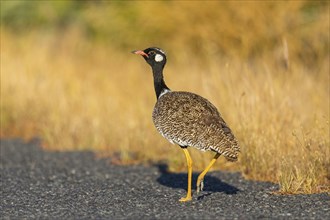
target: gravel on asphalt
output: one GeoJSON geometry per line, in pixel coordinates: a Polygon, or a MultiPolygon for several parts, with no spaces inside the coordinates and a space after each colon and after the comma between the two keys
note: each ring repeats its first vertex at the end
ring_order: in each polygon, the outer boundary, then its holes
{"type": "MultiPolygon", "coordinates": [[[[111,158],[101,159],[91,152],[86,151],[74,152],[54,152],[44,151],[37,141],[25,142],[19,139],[1,139],[0,172],[1,177],[0,188],[1,195],[0,208],[0,215],[2,219],[40,218],[63,219],[73,218],[78,219],[257,219],[330,219],[330,210],[329,195],[325,193],[306,195],[278,195],[270,193],[278,188],[277,184],[245,180],[239,173],[233,173],[218,171],[208,173],[204,181],[204,191],[198,195],[194,193],[192,202],[181,203],[177,200],[186,194],[187,173],[173,173],[168,171],[166,163],[161,163],[150,166],[137,165],[133,166],[119,166],[111,163],[111,158]]],[[[196,180],[198,173],[193,173],[193,183],[196,180]]]]}

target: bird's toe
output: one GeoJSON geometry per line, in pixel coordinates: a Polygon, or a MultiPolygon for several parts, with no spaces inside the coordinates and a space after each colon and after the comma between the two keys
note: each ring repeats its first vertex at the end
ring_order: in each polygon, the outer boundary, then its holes
{"type": "Polygon", "coordinates": [[[197,184],[197,193],[201,192],[202,190],[203,192],[204,185],[204,181],[202,180],[200,181],[198,181],[197,184]]]}
{"type": "Polygon", "coordinates": [[[187,196],[187,197],[182,198],[178,201],[182,202],[186,202],[192,200],[192,197],[191,196],[187,196]]]}

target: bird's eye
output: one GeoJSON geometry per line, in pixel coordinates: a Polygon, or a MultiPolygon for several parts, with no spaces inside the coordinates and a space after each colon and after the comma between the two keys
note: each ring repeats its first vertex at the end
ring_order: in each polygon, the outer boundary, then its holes
{"type": "Polygon", "coordinates": [[[155,53],[155,51],[151,51],[147,54],[152,55],[156,54],[155,53]]]}

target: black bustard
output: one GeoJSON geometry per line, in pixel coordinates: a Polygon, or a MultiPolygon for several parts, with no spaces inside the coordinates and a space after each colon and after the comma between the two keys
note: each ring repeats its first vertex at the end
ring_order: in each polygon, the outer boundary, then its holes
{"type": "Polygon", "coordinates": [[[153,72],[154,84],[157,100],[152,115],[153,122],[159,133],[171,143],[179,145],[183,150],[187,161],[188,173],[188,184],[186,197],[179,199],[183,202],[191,200],[192,160],[187,149],[188,145],[194,147],[202,151],[210,150],[216,153],[214,157],[204,171],[198,176],[197,183],[197,193],[203,189],[203,180],[205,175],[221,154],[229,161],[236,161],[238,152],[240,151],[239,145],[231,130],[227,125],[214,105],[204,98],[193,93],[180,91],[171,91],[165,83],[163,76],[163,70],[167,60],[164,51],[159,48],[153,47],[143,50],[138,50],[131,52],[141,55],[151,67],[153,72]]]}

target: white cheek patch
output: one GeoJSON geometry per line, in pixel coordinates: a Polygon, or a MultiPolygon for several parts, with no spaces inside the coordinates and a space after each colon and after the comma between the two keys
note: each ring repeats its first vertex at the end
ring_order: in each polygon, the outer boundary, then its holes
{"type": "Polygon", "coordinates": [[[162,55],[158,54],[156,54],[155,57],[155,61],[158,62],[162,61],[164,59],[162,55]]]}

